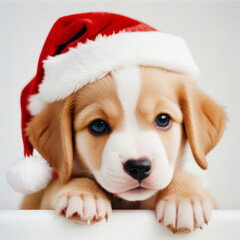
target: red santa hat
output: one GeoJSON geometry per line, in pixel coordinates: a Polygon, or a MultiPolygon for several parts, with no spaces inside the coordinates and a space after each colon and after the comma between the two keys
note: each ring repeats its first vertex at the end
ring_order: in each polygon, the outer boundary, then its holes
{"type": "Polygon", "coordinates": [[[47,104],[65,98],[85,85],[93,82],[115,69],[130,65],[155,66],[178,72],[183,72],[189,75],[193,79],[197,77],[199,73],[198,69],[185,42],[182,38],[172,35],[160,32],[146,24],[130,18],[116,14],[95,12],[66,16],[59,19],[53,26],[48,36],[44,45],[40,56],[36,75],[27,85],[23,90],[21,96],[22,124],[22,136],[24,147],[24,159],[17,162],[10,167],[7,177],[10,185],[17,191],[25,193],[33,193],[45,188],[52,177],[52,170],[47,161],[40,157],[33,157],[33,147],[27,138],[24,131],[28,122],[35,116],[38,115],[47,104]]]}

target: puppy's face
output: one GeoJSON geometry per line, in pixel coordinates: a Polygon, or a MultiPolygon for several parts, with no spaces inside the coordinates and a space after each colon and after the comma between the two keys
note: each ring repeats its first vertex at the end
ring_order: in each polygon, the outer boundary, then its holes
{"type": "Polygon", "coordinates": [[[226,116],[222,108],[195,86],[193,82],[189,81],[185,75],[151,67],[128,67],[111,72],[101,79],[84,87],[63,100],[48,104],[42,112],[31,120],[26,129],[29,140],[33,146],[57,171],[61,182],[66,183],[76,171],[77,166],[80,166],[80,172],[86,168],[93,174],[98,183],[109,192],[127,200],[143,200],[148,198],[159,190],[166,188],[173,178],[176,170],[181,171],[181,157],[185,149],[186,141],[188,141],[195,159],[199,166],[206,170],[207,164],[205,155],[217,144],[225,128],[226,116]],[[73,162],[77,164],[73,168],[73,162]]]}
{"type": "Polygon", "coordinates": [[[183,118],[176,94],[176,89],[179,78],[185,78],[180,74],[176,74],[155,68],[150,68],[128,67],[111,73],[102,79],[83,88],[77,98],[76,103],[76,110],[77,114],[74,121],[74,126],[76,143],[76,147],[81,159],[91,171],[98,182],[104,189],[119,196],[127,200],[143,200],[150,197],[157,191],[166,187],[170,182],[173,176],[175,163],[181,154],[185,143],[185,136],[183,131],[182,122],[183,118]]]}

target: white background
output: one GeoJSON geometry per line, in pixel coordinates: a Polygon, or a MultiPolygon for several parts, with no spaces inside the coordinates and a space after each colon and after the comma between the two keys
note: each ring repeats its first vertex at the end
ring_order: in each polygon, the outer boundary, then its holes
{"type": "Polygon", "coordinates": [[[91,11],[109,11],[126,15],[144,21],[160,30],[182,36],[188,43],[192,53],[201,71],[198,85],[219,103],[224,106],[228,114],[229,120],[225,134],[219,144],[208,156],[209,167],[207,171],[209,189],[217,200],[219,207],[223,209],[240,209],[240,156],[239,151],[240,125],[240,69],[240,1],[179,1],[175,0],[161,1],[123,1],[79,0],[73,1],[69,0],[47,1],[27,1],[15,0],[4,1],[0,0],[0,104],[1,108],[0,121],[0,149],[1,153],[0,166],[0,209],[14,209],[18,208],[22,195],[14,192],[6,183],[6,172],[10,163],[23,155],[20,124],[20,94],[22,89],[31,79],[35,74],[39,55],[45,39],[53,23],[61,16],[76,13],[91,11]]]}

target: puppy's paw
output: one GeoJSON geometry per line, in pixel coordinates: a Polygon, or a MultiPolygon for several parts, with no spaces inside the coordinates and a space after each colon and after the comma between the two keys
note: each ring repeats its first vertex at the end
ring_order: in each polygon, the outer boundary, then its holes
{"type": "Polygon", "coordinates": [[[55,208],[58,214],[63,215],[67,218],[72,220],[77,223],[86,223],[88,224],[100,221],[104,219],[107,221],[112,212],[111,205],[110,201],[101,197],[95,197],[92,195],[86,195],[86,196],[82,194],[82,195],[64,196],[59,197],[57,201],[56,200],[55,208]]]}
{"type": "Polygon", "coordinates": [[[158,221],[161,222],[174,233],[181,232],[190,232],[198,228],[202,229],[205,222],[207,225],[211,215],[212,207],[212,203],[207,199],[203,199],[197,198],[187,199],[189,198],[178,200],[180,199],[175,199],[170,197],[166,200],[162,200],[157,203],[156,208],[156,213],[158,221]]]}

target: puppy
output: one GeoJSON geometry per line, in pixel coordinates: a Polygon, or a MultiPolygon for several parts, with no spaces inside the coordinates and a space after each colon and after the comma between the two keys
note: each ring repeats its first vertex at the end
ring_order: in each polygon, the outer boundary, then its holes
{"type": "Polygon", "coordinates": [[[77,222],[86,222],[90,223],[110,218],[112,209],[154,209],[156,213],[156,220],[163,224],[173,232],[188,232],[203,227],[204,223],[208,223],[212,208],[216,207],[215,202],[208,191],[204,189],[197,177],[186,172],[183,166],[185,159],[184,154],[189,143],[195,161],[203,169],[207,169],[206,154],[213,149],[222,136],[225,127],[226,117],[224,110],[210,98],[204,94],[186,74],[167,70],[156,67],[146,67],[135,65],[112,70],[105,76],[73,93],[64,99],[49,104],[27,124],[26,133],[32,145],[58,172],[58,176],[49,184],[47,188],[36,194],[27,195],[22,204],[22,209],[55,209],[57,213],[77,222]]]}

